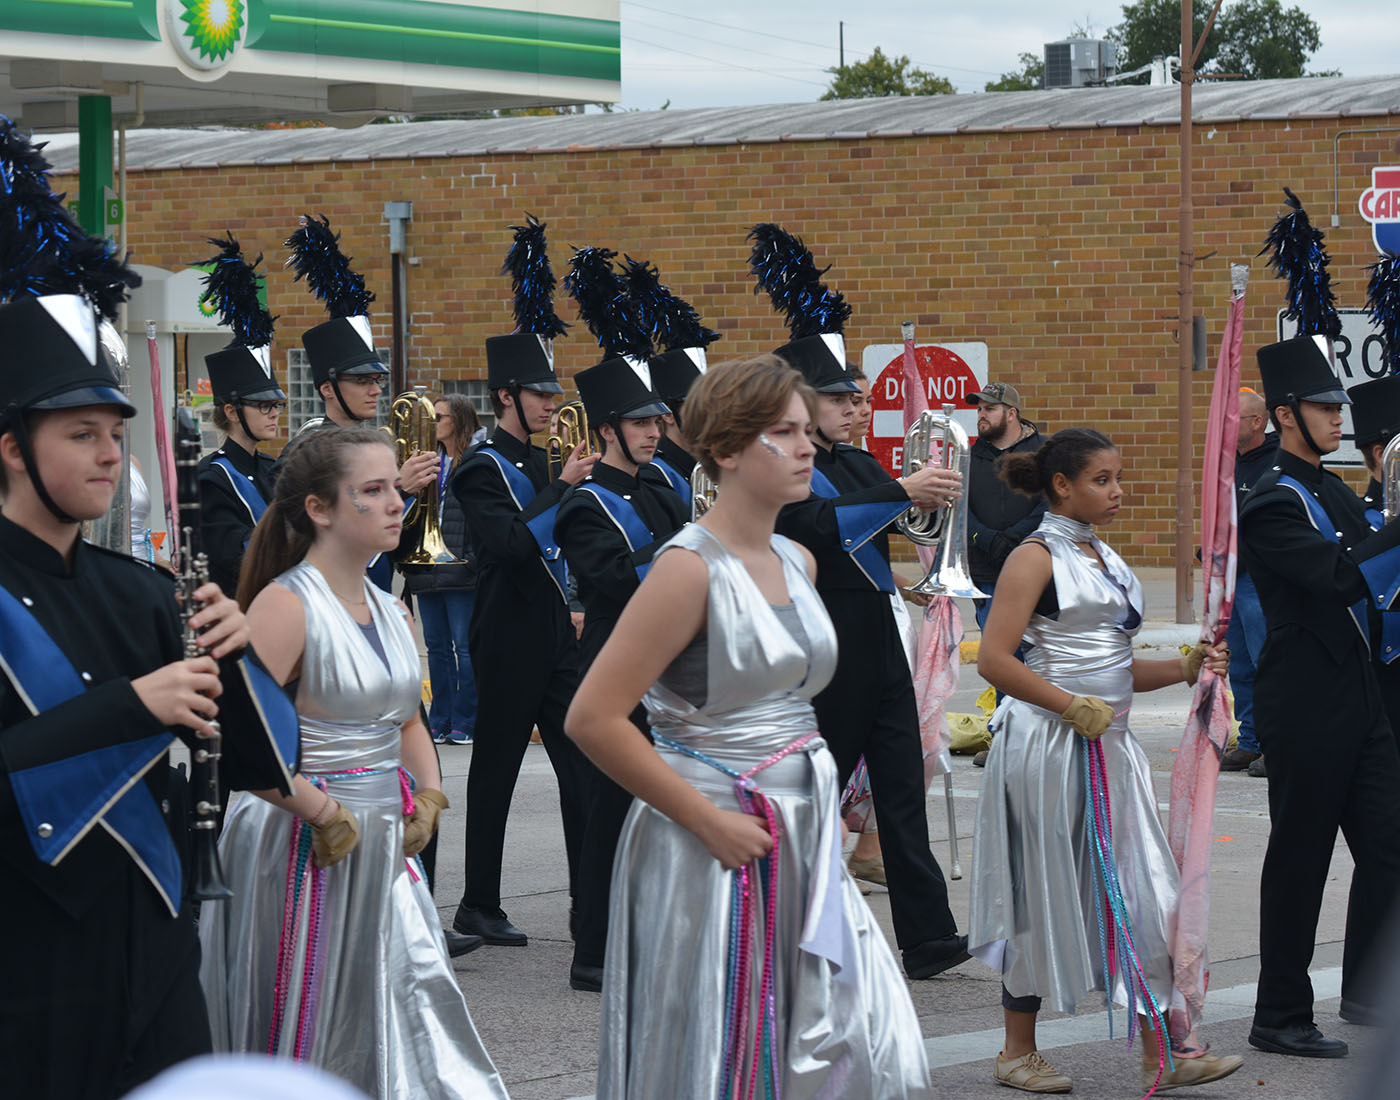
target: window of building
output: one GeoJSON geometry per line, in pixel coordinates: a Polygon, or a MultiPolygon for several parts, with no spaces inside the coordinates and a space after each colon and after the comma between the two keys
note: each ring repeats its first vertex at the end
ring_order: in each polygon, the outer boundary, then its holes
{"type": "Polygon", "coordinates": [[[437,388],[442,394],[459,393],[468,397],[477,413],[481,423],[488,435],[495,429],[496,421],[490,399],[490,392],[485,379],[443,379],[437,388]]]}
{"type": "MultiPolygon", "coordinates": [[[[303,347],[288,349],[288,383],[286,390],[289,398],[287,423],[289,436],[294,436],[306,421],[324,416],[324,404],[312,380],[309,360],[303,347]]],[[[388,406],[393,397],[386,389],[381,392],[376,416],[371,426],[380,426],[385,424],[388,406]]]]}

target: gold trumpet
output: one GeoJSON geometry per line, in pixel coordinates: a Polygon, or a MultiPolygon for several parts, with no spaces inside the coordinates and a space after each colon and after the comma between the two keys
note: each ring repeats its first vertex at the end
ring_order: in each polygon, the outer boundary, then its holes
{"type": "Polygon", "coordinates": [[[575,448],[583,445],[582,458],[594,453],[587,414],[581,401],[575,400],[566,403],[559,408],[555,415],[557,431],[545,440],[550,480],[557,479],[575,448]]]}
{"type": "MultiPolygon", "coordinates": [[[[417,386],[395,397],[389,408],[388,425],[381,429],[389,434],[395,443],[396,459],[399,466],[416,454],[436,451],[436,412],[434,403],[427,398],[425,386],[417,386]]],[[[405,520],[405,525],[417,527],[417,538],[411,550],[399,559],[399,564],[409,566],[428,566],[463,563],[444,543],[439,520],[439,483],[435,480],[418,491],[412,513],[405,520]]]]}

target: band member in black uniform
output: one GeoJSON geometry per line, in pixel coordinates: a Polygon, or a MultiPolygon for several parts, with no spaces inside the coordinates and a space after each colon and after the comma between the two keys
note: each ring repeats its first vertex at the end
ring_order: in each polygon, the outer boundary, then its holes
{"type": "MultiPolygon", "coordinates": [[[[313,383],[324,403],[324,415],[305,422],[296,435],[330,425],[353,427],[376,419],[379,398],[390,376],[376,349],[367,312],[375,296],[339,249],[339,234],[332,231],[326,217],[302,216],[300,228],[285,243],[291,251],[287,262],[331,311],[331,319],[303,332],[302,341],[311,369],[313,383]]],[[[437,478],[439,459],[431,450],[408,458],[400,468],[400,493],[409,498],[437,478]]],[[[388,555],[381,555],[372,562],[367,573],[373,582],[385,591],[391,590],[393,569],[388,555]]],[[[405,516],[409,515],[413,501],[405,504],[405,516]]]]}
{"type": "MultiPolygon", "coordinates": [[[[199,950],[189,909],[182,901],[183,786],[168,766],[172,731],[189,741],[212,732],[221,686],[214,658],[183,659],[180,615],[170,577],[129,557],[97,548],[79,538],[79,523],[107,514],[119,479],[125,421],[134,412],[97,337],[97,315],[85,297],[55,294],[0,305],[0,345],[12,351],[0,378],[0,465],[5,486],[0,518],[0,672],[0,938],[5,976],[0,985],[0,1057],[13,1095],[82,1098],[116,1097],[175,1062],[210,1050],[207,1014],[198,981],[199,950]]],[[[195,593],[204,606],[191,622],[217,657],[244,645],[247,629],[236,604],[209,583],[195,593]]]]}
{"type": "Polygon", "coordinates": [[[529,941],[501,909],[501,874],[506,823],[513,791],[533,727],[537,725],[558,781],[572,897],[586,815],[585,759],[563,732],[563,719],[578,683],[578,643],[568,611],[564,560],[552,533],[558,506],[565,492],[589,475],[597,457],[582,455],[582,444],[564,456],[560,476],[551,480],[546,452],[530,443],[531,435],[546,429],[561,389],[553,370],[552,338],[565,329],[549,304],[555,282],[545,255],[544,226],[533,219],[518,229],[506,264],[515,280],[517,333],[486,339],[488,381],[498,422],[494,433],[464,461],[451,486],[470,521],[470,538],[480,571],[468,645],[479,684],[477,728],[467,786],[466,831],[466,886],[452,925],[459,933],[483,936],[487,944],[522,947],[529,941]]]}
{"type": "Polygon", "coordinates": [[[272,498],[274,459],[258,452],[258,444],[278,436],[278,421],[288,399],[273,376],[270,354],[274,320],[258,296],[260,277],[242,255],[237,241],[229,234],[226,240],[211,240],[222,248],[206,281],[209,296],[219,308],[221,321],[234,330],[234,340],[226,347],[204,358],[214,400],[214,425],[227,434],[222,446],[199,463],[199,480],[204,552],[209,556],[211,578],[227,593],[236,593],[240,564],[253,529],[272,498]]]}
{"type": "MultiPolygon", "coordinates": [[[[661,437],[666,406],[649,387],[648,367],[622,358],[612,358],[577,375],[575,380],[589,420],[601,442],[602,453],[590,476],[564,496],[554,531],[585,609],[585,622],[580,645],[581,674],[587,671],[648,569],[653,555],[686,521],[690,512],[678,494],[649,465],[661,437]]],[[[575,947],[569,985],[580,990],[601,991],[613,857],[622,825],[633,797],[599,770],[590,768],[593,789],[580,859],[576,905],[575,947]]],[[[641,707],[632,716],[639,729],[649,730],[641,707]]]]}
{"type": "Polygon", "coordinates": [[[1255,676],[1255,719],[1268,765],[1271,830],[1261,876],[1260,976],[1250,1044],[1265,1051],[1311,1057],[1343,1057],[1346,1043],[1323,1036],[1313,1021],[1313,988],[1308,975],[1320,906],[1338,828],[1342,830],[1355,861],[1343,959],[1341,1016],[1360,1022],[1372,1016],[1378,993],[1365,980],[1377,961],[1369,956],[1400,881],[1400,763],[1369,651],[1368,604],[1386,608],[1400,585],[1400,523],[1372,534],[1361,501],[1320,462],[1341,443],[1342,404],[1350,402],[1322,347],[1326,337],[1301,336],[1259,349],[1258,360],[1270,416],[1281,437],[1275,466],[1256,483],[1239,517],[1242,557],[1256,585],[1269,630],[1255,676]]]}

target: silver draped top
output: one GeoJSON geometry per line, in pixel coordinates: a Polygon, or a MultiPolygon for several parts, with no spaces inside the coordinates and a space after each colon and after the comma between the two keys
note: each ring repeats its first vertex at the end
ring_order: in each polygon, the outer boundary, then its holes
{"type": "Polygon", "coordinates": [[[362,584],[374,626],[386,655],[388,667],[316,567],[305,560],[275,579],[298,597],[305,613],[306,637],[295,701],[301,730],[302,772],[315,775],[360,769],[395,770],[401,762],[401,726],[416,714],[421,696],[421,666],[415,641],[395,597],[367,581],[362,584]]]}
{"type": "Polygon", "coordinates": [[[764,758],[817,727],[810,700],[829,683],[836,665],[836,639],[830,620],[806,572],[802,553],[785,537],[774,534],[770,544],[780,560],[790,598],[807,640],[805,648],[783,623],[777,610],[768,602],[740,560],[704,527],[693,523],[681,529],[659,552],[687,549],[699,555],[708,569],[706,690],[703,703],[696,706],[658,681],[643,698],[654,731],[719,759],[737,761],[764,758]]]}

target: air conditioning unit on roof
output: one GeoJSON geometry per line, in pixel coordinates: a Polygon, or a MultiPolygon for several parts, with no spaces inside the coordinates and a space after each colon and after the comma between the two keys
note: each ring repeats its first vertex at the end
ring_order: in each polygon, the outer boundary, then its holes
{"type": "Polygon", "coordinates": [[[1043,87],[1048,88],[1072,88],[1100,82],[1115,74],[1117,45],[1112,40],[1080,38],[1044,44],[1045,73],[1043,87]]]}

